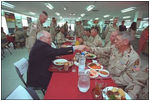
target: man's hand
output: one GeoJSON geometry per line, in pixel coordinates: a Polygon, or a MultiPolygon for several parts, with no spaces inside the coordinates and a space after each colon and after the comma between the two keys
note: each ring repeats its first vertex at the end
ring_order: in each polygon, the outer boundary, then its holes
{"type": "Polygon", "coordinates": [[[75,48],[73,49],[78,50],[82,52],[83,51],[90,51],[90,47],[83,45],[78,45],[73,47],[75,48]]]}
{"type": "Polygon", "coordinates": [[[83,45],[82,46],[82,50],[85,51],[90,51],[92,49],[90,47],[83,45]]]}

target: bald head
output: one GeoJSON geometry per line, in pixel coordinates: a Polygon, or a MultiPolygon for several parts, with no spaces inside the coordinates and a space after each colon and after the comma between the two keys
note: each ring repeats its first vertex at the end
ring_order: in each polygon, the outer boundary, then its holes
{"type": "Polygon", "coordinates": [[[38,31],[37,38],[38,40],[42,41],[51,45],[51,40],[52,42],[50,33],[44,30],[43,30],[39,32],[38,31]]]}

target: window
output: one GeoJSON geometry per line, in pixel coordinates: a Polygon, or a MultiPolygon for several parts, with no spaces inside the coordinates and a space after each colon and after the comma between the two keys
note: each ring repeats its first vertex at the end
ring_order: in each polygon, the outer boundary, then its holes
{"type": "Polygon", "coordinates": [[[9,33],[6,21],[5,16],[2,16],[2,20],[0,21],[2,21],[2,25],[3,29],[6,34],[10,34],[9,33]]]}
{"type": "Polygon", "coordinates": [[[22,19],[22,25],[24,26],[28,26],[28,24],[27,19],[22,19]]]}

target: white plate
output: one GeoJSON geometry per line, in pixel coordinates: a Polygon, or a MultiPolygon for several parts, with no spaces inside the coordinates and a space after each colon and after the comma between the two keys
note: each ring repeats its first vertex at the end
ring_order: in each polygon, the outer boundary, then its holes
{"type": "MultiPolygon", "coordinates": [[[[98,71],[97,74],[93,76],[90,76],[90,78],[96,78],[98,75],[98,71]]],[[[90,69],[86,69],[85,72],[85,73],[90,72],[90,69]]]]}
{"type": "Polygon", "coordinates": [[[102,64],[101,67],[100,65],[101,69],[95,69],[90,67],[90,64],[92,64],[101,65],[99,63],[88,63],[87,67],[88,65],[88,68],[96,70],[100,70],[104,68],[103,67],[102,64]]]}
{"type": "Polygon", "coordinates": [[[65,59],[57,59],[53,61],[54,64],[58,66],[60,66],[64,65],[64,62],[69,62],[65,59]],[[60,62],[60,64],[56,63],[59,62],[60,62]]]}
{"type": "MultiPolygon", "coordinates": [[[[108,96],[106,96],[108,95],[104,93],[104,92],[108,93],[105,91],[109,90],[113,90],[111,89],[114,87],[110,86],[105,88],[104,87],[102,95],[104,99],[105,98],[107,100],[109,100],[108,96]]],[[[126,100],[131,100],[131,97],[124,91],[125,92],[125,96],[126,100]]],[[[116,88],[118,89],[117,86],[116,88]]]]}
{"type": "Polygon", "coordinates": [[[96,57],[97,56],[93,54],[89,54],[93,57],[88,56],[88,53],[85,55],[87,59],[95,59],[96,57]]]}

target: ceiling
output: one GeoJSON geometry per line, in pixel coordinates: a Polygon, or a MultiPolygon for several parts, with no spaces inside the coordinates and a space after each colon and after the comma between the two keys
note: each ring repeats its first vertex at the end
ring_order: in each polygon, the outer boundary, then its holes
{"type": "Polygon", "coordinates": [[[99,17],[99,20],[101,20],[105,18],[102,16],[109,14],[110,14],[110,17],[106,18],[105,19],[107,21],[114,17],[118,17],[121,22],[123,20],[122,17],[127,16],[131,16],[131,18],[125,19],[126,20],[130,19],[131,21],[134,20],[135,15],[136,11],[140,11],[143,12],[142,18],[148,18],[149,16],[149,1],[108,1],[87,1],[89,2],[81,1],[30,1],[5,1],[8,3],[15,5],[15,8],[9,8],[2,5],[1,8],[5,10],[7,10],[21,14],[27,15],[39,18],[38,17],[41,11],[45,11],[48,13],[48,17],[51,19],[53,17],[54,17],[58,20],[61,18],[55,14],[55,12],[59,12],[60,14],[64,19],[65,20],[77,20],[78,17],[82,17],[81,18],[80,20],[90,20],[99,17]],[[132,11],[125,13],[121,13],[121,10],[130,7],[136,7],[136,9],[132,11]],[[45,3],[49,3],[54,6],[53,10],[49,10],[45,5],[45,3]],[[86,8],[90,5],[91,5],[93,4],[95,5],[94,9],[90,11],[86,11],[86,8]],[[34,15],[29,14],[29,11],[36,13],[36,15],[32,16],[34,15]],[[82,15],[80,14],[85,13],[85,16],[83,17],[80,16],[82,15]],[[72,15],[71,17],[70,13],[75,13],[75,15],[72,15]],[[68,10],[64,10],[63,7],[66,7],[67,9],[68,10]]]}

